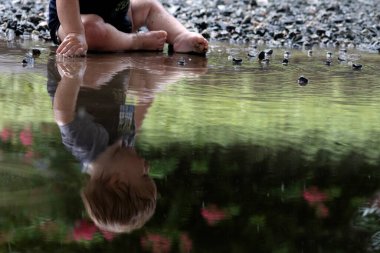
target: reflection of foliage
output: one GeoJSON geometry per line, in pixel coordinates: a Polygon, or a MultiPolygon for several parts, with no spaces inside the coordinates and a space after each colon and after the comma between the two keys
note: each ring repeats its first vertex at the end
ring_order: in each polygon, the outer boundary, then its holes
{"type": "Polygon", "coordinates": [[[213,226],[226,219],[228,215],[225,211],[219,208],[215,205],[212,204],[210,205],[201,209],[201,214],[203,218],[204,218],[208,225],[213,226]]]}
{"type": "MultiPolygon", "coordinates": [[[[375,166],[369,164],[359,155],[353,153],[336,162],[328,151],[319,151],[317,160],[311,161],[302,158],[298,149],[288,148],[273,150],[269,147],[247,144],[239,144],[228,146],[211,145],[195,147],[186,143],[171,144],[157,148],[149,148],[145,145],[136,147],[151,163],[151,172],[157,183],[159,192],[156,213],[143,229],[132,234],[115,238],[96,229],[90,223],[83,223],[86,216],[78,192],[82,184],[82,178],[77,164],[61,145],[58,131],[54,125],[44,125],[45,130],[41,134],[39,126],[30,125],[32,144],[25,147],[19,137],[25,126],[11,126],[12,137],[1,142],[0,146],[4,151],[1,169],[8,180],[1,192],[3,197],[0,212],[0,243],[6,245],[9,241],[13,248],[21,250],[32,241],[36,246],[59,245],[64,253],[75,247],[84,247],[89,251],[99,248],[119,249],[127,246],[136,249],[142,247],[152,252],[189,252],[189,247],[197,252],[202,248],[206,252],[245,252],[253,248],[260,252],[297,252],[300,248],[307,249],[314,248],[344,250],[348,238],[340,233],[348,229],[352,214],[377,187],[380,182],[375,166]],[[14,154],[26,152],[29,148],[37,154],[30,160],[19,160],[14,154]],[[35,160],[48,159],[45,169],[38,167],[35,160]],[[328,216],[324,214],[322,208],[328,208],[328,216]],[[112,244],[106,244],[107,239],[112,239],[112,244]],[[81,242],[76,246],[75,239],[81,242]],[[223,246],[219,241],[224,240],[223,246]]],[[[356,228],[366,223],[375,232],[379,217],[368,215],[359,219],[363,224],[356,223],[356,228]]],[[[350,241],[358,247],[363,247],[364,241],[350,241]]]]}
{"type": "MultiPolygon", "coordinates": [[[[253,75],[245,71],[239,77],[239,90],[226,83],[227,77],[215,72],[202,81],[211,85],[196,87],[183,82],[170,86],[168,92],[159,94],[144,123],[138,148],[151,165],[151,175],[158,185],[159,197],[155,215],[142,230],[116,238],[96,229],[87,219],[78,193],[83,184],[78,164],[62,147],[56,125],[45,122],[52,121],[49,98],[33,99],[45,93],[45,86],[30,85],[23,75],[2,77],[0,85],[5,104],[0,104],[8,112],[0,117],[0,169],[1,173],[0,200],[0,245],[11,245],[14,251],[43,252],[92,252],[118,252],[127,248],[131,252],[147,251],[160,252],[302,252],[361,252],[367,247],[366,240],[356,239],[351,227],[352,215],[379,186],[379,111],[378,102],[357,107],[346,101],[330,105],[330,89],[323,90],[326,94],[312,94],[312,89],[285,88],[262,85],[264,79],[270,79],[273,84],[280,78],[289,78],[290,74],[253,75]],[[11,78],[21,79],[13,86],[7,85],[11,78]],[[273,90],[282,88],[282,93],[272,97],[273,90]],[[188,96],[172,96],[176,93],[191,94],[188,96]],[[8,101],[18,101],[23,98],[16,106],[8,101]],[[8,121],[21,123],[6,125],[8,121]],[[112,238],[112,245],[105,241],[112,238]]],[[[354,227],[364,229],[373,234],[373,244],[378,246],[379,214],[375,212],[360,210],[354,221],[354,227]]],[[[343,83],[333,79],[334,96],[340,99],[346,91],[343,83]]],[[[34,84],[46,81],[39,75],[32,77],[34,84]]],[[[354,95],[350,99],[354,102],[362,97],[354,95]]],[[[367,92],[371,87],[363,87],[367,92]]]]}
{"type": "MultiPolygon", "coordinates": [[[[328,252],[343,250],[347,242],[348,234],[342,236],[341,231],[350,231],[349,224],[352,214],[358,206],[363,203],[363,199],[375,189],[379,180],[374,166],[368,164],[355,153],[350,154],[339,161],[332,162],[332,154],[322,150],[315,161],[309,161],[302,158],[297,149],[289,148],[276,152],[267,147],[244,145],[229,146],[228,148],[213,145],[197,148],[184,143],[165,148],[160,152],[147,153],[148,159],[158,159],[162,153],[167,157],[176,157],[178,167],[159,184],[158,189],[163,194],[158,203],[159,207],[152,225],[166,224],[166,228],[173,228],[173,226],[188,227],[196,245],[201,244],[206,251],[234,252],[233,245],[240,245],[240,252],[254,248],[259,252],[297,252],[299,248],[312,249],[317,245],[328,252]],[[198,221],[203,214],[196,211],[197,207],[218,205],[216,215],[210,217],[225,218],[221,210],[229,214],[227,219],[222,222],[209,223],[198,221]],[[229,235],[223,249],[217,246],[216,239],[229,235]],[[194,164],[201,164],[208,169],[193,173],[194,164]],[[176,226],[172,221],[172,213],[181,214],[173,217],[178,221],[176,226]],[[369,175],[371,175],[371,184],[367,184],[369,175]],[[227,231],[234,231],[235,237],[227,231]],[[204,225],[212,225],[206,229],[204,225]]],[[[349,243],[359,245],[365,241],[358,240],[349,243]]]]}
{"type": "Polygon", "coordinates": [[[170,158],[166,160],[154,160],[150,162],[151,172],[150,171],[150,176],[154,178],[161,179],[165,177],[167,175],[173,172],[176,168],[178,161],[177,162],[175,158],[170,158]]]}
{"type": "Polygon", "coordinates": [[[26,73],[13,73],[11,74],[1,74],[0,79],[0,94],[1,98],[0,103],[0,107],[4,113],[0,113],[0,128],[9,122],[16,122],[20,123],[31,122],[53,122],[53,116],[51,110],[51,101],[46,91],[46,78],[44,74],[26,73]]]}
{"type": "MultiPolygon", "coordinates": [[[[367,76],[370,80],[371,85],[361,84],[363,89],[353,93],[350,89],[357,86],[357,79],[336,78],[327,73],[321,76],[316,73],[310,73],[315,79],[325,83],[323,87],[302,89],[288,82],[276,85],[279,80],[289,81],[297,78],[294,71],[285,72],[281,69],[271,69],[270,73],[264,73],[255,69],[233,73],[222,73],[214,69],[210,69],[206,77],[201,77],[196,83],[184,81],[171,85],[166,92],[157,94],[155,101],[143,125],[144,133],[142,141],[155,147],[161,146],[171,142],[189,142],[195,145],[202,145],[206,143],[216,143],[220,145],[227,146],[240,142],[249,142],[262,145],[274,149],[280,149],[288,145],[298,146],[301,155],[310,160],[314,160],[322,148],[334,155],[334,160],[339,161],[341,157],[348,155],[352,150],[365,157],[368,162],[376,163],[379,154],[380,136],[380,106],[377,98],[380,94],[378,90],[373,90],[373,84],[378,82],[375,76],[367,76]],[[367,99],[366,103],[362,103],[363,99],[367,99]]],[[[310,70],[316,66],[310,66],[310,70]]]]}

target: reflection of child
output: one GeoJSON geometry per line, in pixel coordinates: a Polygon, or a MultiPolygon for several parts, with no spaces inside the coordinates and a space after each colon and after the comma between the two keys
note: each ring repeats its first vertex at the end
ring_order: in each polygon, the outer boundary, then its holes
{"type": "MultiPolygon", "coordinates": [[[[140,227],[153,215],[156,204],[156,187],[154,182],[148,175],[148,167],[144,159],[139,156],[134,148],[135,130],[135,106],[125,104],[125,97],[119,94],[125,94],[125,88],[128,84],[127,76],[130,70],[123,70],[123,66],[112,66],[117,73],[110,74],[108,82],[104,85],[80,90],[84,75],[94,76],[94,71],[83,58],[67,63],[56,63],[61,77],[53,98],[55,118],[61,132],[63,143],[84,165],[84,171],[90,175],[90,179],[81,193],[87,212],[97,226],[103,230],[115,232],[129,232],[140,227]]],[[[108,64],[102,64],[104,72],[108,64]]]]}
{"type": "Polygon", "coordinates": [[[207,40],[197,33],[188,31],[178,20],[167,12],[158,0],[110,0],[106,2],[99,0],[50,0],[49,11],[49,27],[53,41],[59,45],[56,53],[68,56],[77,55],[85,55],[87,50],[106,51],[135,50],[162,50],[166,41],[172,45],[175,52],[189,53],[187,52],[204,53],[208,50],[208,44],[207,40]],[[144,33],[134,33],[144,26],[148,27],[149,31],[144,33]]]}
{"type": "Polygon", "coordinates": [[[148,175],[147,167],[143,159],[137,155],[136,151],[131,148],[127,148],[119,141],[107,148],[91,165],[89,173],[91,177],[89,181],[82,192],[82,196],[87,212],[96,225],[103,230],[121,233],[122,232],[129,232],[142,226],[153,215],[156,204],[156,187],[154,182],[148,175]]]}

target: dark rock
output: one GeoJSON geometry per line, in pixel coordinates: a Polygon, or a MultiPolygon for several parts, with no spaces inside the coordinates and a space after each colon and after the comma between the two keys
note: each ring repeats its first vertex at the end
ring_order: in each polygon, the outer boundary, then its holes
{"type": "Polygon", "coordinates": [[[243,60],[240,58],[235,58],[235,56],[232,60],[233,63],[238,65],[242,64],[243,60]]]}
{"type": "Polygon", "coordinates": [[[316,33],[319,37],[323,36],[326,32],[326,30],[322,29],[317,29],[316,33]]]}
{"type": "Polygon", "coordinates": [[[11,20],[13,21],[9,21],[7,25],[7,28],[10,29],[16,30],[17,29],[18,21],[16,20],[11,20]]]}
{"type": "Polygon", "coordinates": [[[278,33],[274,35],[274,40],[282,39],[286,36],[282,33],[278,33]]]}
{"type": "Polygon", "coordinates": [[[273,54],[273,50],[271,49],[266,49],[265,51],[265,55],[270,56],[273,54]]]}
{"type": "Polygon", "coordinates": [[[257,29],[255,33],[259,35],[260,36],[264,36],[267,32],[267,30],[265,29],[257,29]]]}
{"type": "Polygon", "coordinates": [[[265,53],[266,52],[262,51],[258,54],[258,58],[260,62],[261,61],[265,59],[265,53]]]}
{"type": "Polygon", "coordinates": [[[295,20],[293,19],[287,18],[289,19],[287,19],[282,23],[286,26],[287,26],[291,25],[295,23],[295,20]]]}
{"type": "Polygon", "coordinates": [[[360,64],[354,64],[356,63],[352,64],[353,71],[354,70],[361,70],[363,66],[360,64]]]}
{"type": "Polygon", "coordinates": [[[33,50],[32,48],[32,55],[35,57],[37,57],[41,55],[41,51],[38,49],[34,48],[33,50]]]}
{"type": "Polygon", "coordinates": [[[180,58],[177,62],[177,65],[183,66],[186,65],[186,62],[184,58],[180,58]]]}
{"type": "Polygon", "coordinates": [[[297,81],[300,86],[306,86],[308,84],[309,80],[303,76],[300,76],[298,80],[299,81],[297,81]]]}
{"type": "Polygon", "coordinates": [[[252,16],[247,16],[242,20],[242,24],[247,24],[251,23],[252,18],[250,17],[252,16]]]}

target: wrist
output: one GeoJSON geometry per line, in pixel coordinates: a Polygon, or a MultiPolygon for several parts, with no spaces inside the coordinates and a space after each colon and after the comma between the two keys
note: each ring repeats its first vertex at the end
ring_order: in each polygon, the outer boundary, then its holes
{"type": "Polygon", "coordinates": [[[84,32],[69,32],[69,34],[68,32],[66,36],[72,35],[77,36],[82,36],[80,35],[84,36],[85,35],[84,32]]]}

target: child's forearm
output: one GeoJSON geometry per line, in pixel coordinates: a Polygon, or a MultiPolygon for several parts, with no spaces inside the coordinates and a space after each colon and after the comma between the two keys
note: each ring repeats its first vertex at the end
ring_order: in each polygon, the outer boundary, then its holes
{"type": "Polygon", "coordinates": [[[54,111],[55,120],[58,125],[64,125],[70,123],[73,119],[74,121],[77,98],[79,92],[81,80],[73,79],[65,77],[62,77],[61,81],[60,81],[56,91],[53,105],[54,111]]]}
{"type": "Polygon", "coordinates": [[[80,13],[79,0],[57,0],[56,2],[58,15],[61,25],[61,26],[63,30],[66,35],[70,33],[84,34],[84,28],[81,20],[80,13]]]}

